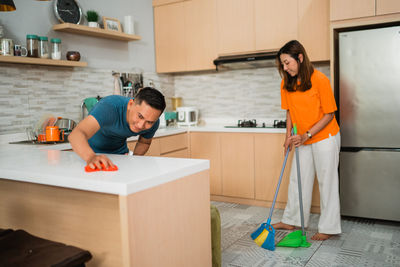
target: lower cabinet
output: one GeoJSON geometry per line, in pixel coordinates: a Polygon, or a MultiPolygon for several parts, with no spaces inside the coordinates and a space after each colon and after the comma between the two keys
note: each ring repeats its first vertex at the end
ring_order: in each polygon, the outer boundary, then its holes
{"type": "Polygon", "coordinates": [[[206,159],[210,160],[210,193],[213,195],[222,195],[222,188],[221,165],[221,146],[220,137],[219,133],[209,132],[190,132],[190,152],[191,150],[190,158],[201,159],[206,159]]]}
{"type": "Polygon", "coordinates": [[[254,160],[255,156],[254,151],[254,138],[253,134],[243,133],[220,133],[221,143],[221,147],[222,191],[222,195],[227,196],[254,199],[254,160]]]}
{"type": "MultiPolygon", "coordinates": [[[[168,135],[170,136],[159,137],[153,138],[152,142],[149,149],[145,155],[148,156],[156,156],[171,157],[184,158],[188,158],[189,154],[188,143],[188,133],[180,133],[182,134],[168,135]]],[[[134,151],[137,141],[130,141],[127,143],[129,150],[134,151]]]]}
{"type": "MultiPolygon", "coordinates": [[[[210,186],[211,198],[215,200],[232,202],[253,205],[271,206],[274,196],[284,158],[284,152],[283,145],[286,134],[280,133],[227,133],[205,132],[190,132],[190,158],[210,159],[210,186]]],[[[276,208],[284,208],[287,200],[290,171],[294,153],[290,152],[276,203],[276,208]]],[[[312,212],[319,212],[319,192],[317,179],[315,179],[314,185],[312,205],[312,212]]]]}

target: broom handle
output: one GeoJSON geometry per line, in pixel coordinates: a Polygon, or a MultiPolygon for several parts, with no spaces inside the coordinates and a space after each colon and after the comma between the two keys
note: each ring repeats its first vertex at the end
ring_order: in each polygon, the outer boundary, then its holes
{"type": "Polygon", "coordinates": [[[268,219],[268,224],[270,223],[275,204],[279,190],[283,175],[284,171],[288,156],[289,152],[289,148],[288,148],[285,156],[282,169],[280,175],[277,187],[275,193],[275,194],[272,205],[270,211],[270,213],[268,219]]]}
{"type": "MultiPolygon", "coordinates": [[[[272,205],[270,211],[269,216],[267,222],[269,225],[272,217],[272,216],[275,204],[279,190],[283,175],[286,164],[290,149],[288,148],[286,152],[286,153],[283,164],[280,175],[277,187],[275,193],[272,205]]],[[[293,128],[292,130],[292,135],[293,133],[293,128]]]]}
{"type": "MultiPolygon", "coordinates": [[[[298,147],[295,148],[296,158],[296,165],[297,169],[298,185],[299,199],[300,213],[301,221],[302,233],[303,237],[305,235],[304,224],[303,204],[302,197],[302,193],[301,178],[299,160],[299,154],[298,147]]],[[[295,123],[294,125],[294,131],[296,135],[297,133],[297,128],[295,123]]]]}

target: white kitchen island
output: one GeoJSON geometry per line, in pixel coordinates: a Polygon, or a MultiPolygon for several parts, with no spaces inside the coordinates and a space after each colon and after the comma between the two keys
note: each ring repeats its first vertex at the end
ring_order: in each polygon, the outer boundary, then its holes
{"type": "Polygon", "coordinates": [[[209,181],[209,160],[204,160],[114,155],[110,155],[111,160],[120,168],[117,172],[100,172],[86,173],[84,169],[85,163],[73,152],[14,145],[5,145],[0,150],[0,228],[23,229],[37,236],[89,250],[93,256],[86,266],[211,266],[210,202],[209,181]]]}

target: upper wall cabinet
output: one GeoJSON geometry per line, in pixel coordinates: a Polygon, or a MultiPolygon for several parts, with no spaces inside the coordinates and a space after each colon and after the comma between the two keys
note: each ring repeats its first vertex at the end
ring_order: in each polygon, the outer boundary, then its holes
{"type": "Polygon", "coordinates": [[[303,43],[309,54],[311,60],[316,61],[329,60],[329,0],[217,0],[218,44],[218,55],[252,52],[267,50],[277,50],[287,42],[291,40],[296,39],[303,43]]]}
{"type": "Polygon", "coordinates": [[[154,7],[155,46],[156,50],[156,65],[158,73],[204,70],[214,69],[213,61],[216,57],[216,32],[215,23],[216,25],[215,2],[212,0],[194,0],[190,1],[181,1],[154,7]]]}
{"type": "Polygon", "coordinates": [[[298,0],[255,0],[254,8],[255,18],[254,16],[255,36],[255,50],[277,50],[287,42],[294,39],[298,39],[298,0]]]}
{"type": "Polygon", "coordinates": [[[383,15],[396,13],[400,13],[400,0],[350,0],[352,1],[344,0],[330,0],[330,17],[331,21],[339,20],[352,19],[366,17],[370,17],[378,15],[383,15]]]}
{"type": "Polygon", "coordinates": [[[398,0],[376,0],[376,15],[382,15],[396,13],[400,13],[400,1],[398,0]]]}
{"type": "Polygon", "coordinates": [[[330,3],[330,18],[333,22],[333,20],[339,20],[357,18],[371,16],[375,16],[375,0],[331,0],[330,3]]]}
{"type": "Polygon", "coordinates": [[[298,40],[302,43],[306,50],[311,61],[324,61],[329,60],[330,56],[329,33],[329,0],[300,0],[298,8],[298,40]]]}
{"type": "Polygon", "coordinates": [[[255,34],[254,23],[254,0],[217,0],[217,19],[218,29],[217,33],[218,45],[218,54],[229,54],[241,52],[254,51],[255,49],[254,38],[255,34]]]}

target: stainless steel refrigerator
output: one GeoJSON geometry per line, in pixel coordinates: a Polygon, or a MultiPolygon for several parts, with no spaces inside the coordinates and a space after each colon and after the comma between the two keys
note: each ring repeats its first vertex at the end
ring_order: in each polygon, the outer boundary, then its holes
{"type": "Polygon", "coordinates": [[[341,145],[339,175],[340,179],[340,189],[341,211],[342,215],[400,221],[400,23],[338,29],[335,33],[335,94],[338,106],[338,118],[341,129],[341,145]]]}

